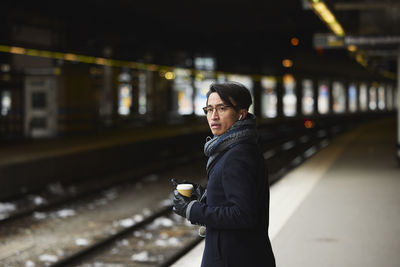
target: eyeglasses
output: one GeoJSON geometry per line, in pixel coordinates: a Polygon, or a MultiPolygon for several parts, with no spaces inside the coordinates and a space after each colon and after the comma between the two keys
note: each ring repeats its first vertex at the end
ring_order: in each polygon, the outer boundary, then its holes
{"type": "Polygon", "coordinates": [[[211,106],[203,107],[204,114],[205,113],[208,117],[208,115],[212,115],[214,108],[219,115],[225,114],[223,113],[229,108],[233,108],[233,107],[229,105],[219,104],[221,105],[217,105],[215,108],[211,106]]]}

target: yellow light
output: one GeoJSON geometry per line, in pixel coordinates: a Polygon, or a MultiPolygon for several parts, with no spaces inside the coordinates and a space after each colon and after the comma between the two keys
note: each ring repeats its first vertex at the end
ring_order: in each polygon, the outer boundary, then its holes
{"type": "Polygon", "coordinates": [[[317,1],[313,1],[313,3],[311,3],[311,5],[315,13],[319,16],[321,20],[323,20],[334,33],[339,36],[343,36],[345,34],[343,29],[333,14],[323,2],[317,1]]]}
{"type": "Polygon", "coordinates": [[[171,80],[175,78],[175,74],[172,72],[167,72],[165,73],[165,77],[167,80],[171,80]]]}
{"type": "Polygon", "coordinates": [[[59,52],[54,52],[52,53],[54,58],[60,59],[64,59],[64,54],[59,52]]]}
{"type": "Polygon", "coordinates": [[[65,60],[72,61],[77,61],[77,55],[73,54],[65,54],[64,57],[65,60]]]}
{"type": "Polygon", "coordinates": [[[26,51],[26,55],[33,56],[40,56],[39,51],[31,49],[27,49],[26,51]]]}
{"type": "Polygon", "coordinates": [[[286,59],[282,60],[282,65],[287,68],[289,68],[293,66],[293,61],[289,59],[286,59]]]}
{"type": "Polygon", "coordinates": [[[40,50],[40,56],[42,57],[51,58],[53,57],[53,53],[49,51],[42,50],[41,52],[40,50]]]}
{"type": "Polygon", "coordinates": [[[293,75],[289,74],[285,74],[284,76],[283,74],[282,80],[283,78],[283,83],[294,83],[295,81],[293,75]]]}
{"type": "Polygon", "coordinates": [[[298,46],[299,44],[299,39],[295,37],[291,38],[291,41],[290,41],[293,46],[298,46]]]}
{"type": "Polygon", "coordinates": [[[313,5],[315,9],[319,14],[325,22],[330,23],[334,22],[335,21],[335,17],[334,16],[324,3],[320,2],[314,4],[313,5]]]}
{"type": "Polygon", "coordinates": [[[78,59],[79,62],[87,63],[89,64],[94,62],[94,58],[93,58],[89,56],[78,55],[77,59],[78,59]]]}
{"type": "Polygon", "coordinates": [[[11,47],[10,50],[11,53],[16,54],[25,54],[26,50],[24,48],[16,47],[11,47]]]}
{"type": "Polygon", "coordinates": [[[0,52],[10,52],[10,47],[8,46],[0,45],[0,52]]]}
{"type": "Polygon", "coordinates": [[[355,52],[357,50],[357,46],[353,45],[350,45],[347,47],[348,51],[353,52],[355,52]]]}
{"type": "Polygon", "coordinates": [[[197,74],[196,72],[195,79],[199,81],[204,80],[205,77],[203,73],[199,72],[197,74]]]}
{"type": "Polygon", "coordinates": [[[106,63],[106,59],[104,58],[95,58],[95,63],[99,65],[105,65],[106,63]]]}
{"type": "Polygon", "coordinates": [[[329,24],[329,26],[334,33],[339,36],[343,36],[344,35],[344,31],[340,24],[338,23],[331,23],[333,24],[329,24]]]}

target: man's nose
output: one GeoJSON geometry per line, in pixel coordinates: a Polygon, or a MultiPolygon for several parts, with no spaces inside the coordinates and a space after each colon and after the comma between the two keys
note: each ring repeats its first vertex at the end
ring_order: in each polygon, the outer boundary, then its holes
{"type": "Polygon", "coordinates": [[[216,109],[214,109],[212,113],[211,118],[214,120],[219,118],[219,115],[216,109]]]}

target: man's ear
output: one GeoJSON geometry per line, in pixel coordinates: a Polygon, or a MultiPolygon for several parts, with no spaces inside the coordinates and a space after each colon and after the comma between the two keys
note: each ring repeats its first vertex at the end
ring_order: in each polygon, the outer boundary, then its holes
{"type": "Polygon", "coordinates": [[[242,120],[246,118],[248,111],[245,109],[241,109],[240,114],[239,120],[242,120]]]}

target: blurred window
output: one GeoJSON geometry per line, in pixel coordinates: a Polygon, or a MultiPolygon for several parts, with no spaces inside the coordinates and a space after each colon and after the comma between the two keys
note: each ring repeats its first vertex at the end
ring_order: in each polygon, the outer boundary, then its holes
{"type": "Polygon", "coordinates": [[[324,81],[320,81],[322,82],[319,82],[318,91],[318,110],[319,114],[327,114],[329,111],[329,91],[328,82],[324,81]]]}
{"type": "Polygon", "coordinates": [[[297,101],[295,92],[296,82],[293,76],[294,75],[286,74],[283,77],[283,91],[284,89],[283,96],[283,114],[288,117],[297,115],[296,114],[296,105],[297,101]]]}
{"type": "Polygon", "coordinates": [[[138,110],[139,114],[146,114],[147,110],[147,85],[148,81],[147,76],[145,72],[140,72],[138,76],[138,110]]]}
{"type": "Polygon", "coordinates": [[[261,99],[261,107],[262,105],[261,112],[262,116],[268,118],[272,118],[277,116],[277,94],[276,90],[277,82],[275,77],[270,76],[268,77],[263,77],[261,81],[262,90],[261,99]]]}
{"type": "Polygon", "coordinates": [[[385,87],[382,85],[378,87],[378,109],[380,110],[384,110],[386,108],[385,101],[385,87]]]}
{"type": "Polygon", "coordinates": [[[357,110],[357,90],[356,85],[352,83],[352,84],[349,85],[348,92],[349,110],[351,112],[356,112],[357,110]]]}
{"type": "Polygon", "coordinates": [[[211,78],[204,78],[200,75],[196,75],[195,84],[196,91],[195,102],[194,101],[195,107],[195,114],[198,115],[203,115],[204,117],[204,112],[202,108],[206,105],[206,101],[207,99],[206,95],[209,90],[210,85],[215,82],[215,80],[211,78]]]}
{"type": "Polygon", "coordinates": [[[312,80],[306,79],[302,81],[302,112],[304,115],[308,115],[313,114],[314,103],[314,99],[313,84],[312,80]]]}
{"type": "Polygon", "coordinates": [[[1,112],[0,114],[3,116],[7,116],[11,109],[11,95],[9,90],[3,90],[1,94],[1,103],[0,101],[1,112]]]}
{"type": "Polygon", "coordinates": [[[207,99],[206,95],[209,90],[210,85],[215,82],[216,82],[213,71],[215,70],[216,66],[216,62],[215,58],[211,57],[194,57],[194,67],[198,70],[203,70],[196,73],[194,84],[195,89],[194,112],[196,115],[200,115],[204,116],[204,112],[202,108],[206,105],[206,101],[207,99]]]}
{"type": "Polygon", "coordinates": [[[212,57],[195,57],[194,61],[194,65],[196,69],[202,70],[211,71],[215,70],[216,66],[216,62],[214,58],[212,57]]]}
{"type": "Polygon", "coordinates": [[[359,98],[360,110],[362,111],[366,111],[368,109],[368,105],[367,100],[368,99],[367,94],[367,85],[364,83],[362,83],[359,88],[359,98]]]}
{"type": "Polygon", "coordinates": [[[174,95],[177,99],[176,100],[177,101],[178,113],[181,115],[187,115],[193,113],[193,90],[191,76],[191,71],[183,69],[175,69],[174,72],[176,76],[174,80],[173,88],[175,93],[174,95]]]}
{"type": "Polygon", "coordinates": [[[332,87],[332,98],[333,104],[332,109],[334,113],[341,113],[345,112],[346,108],[346,99],[345,88],[342,82],[333,82],[332,87]]]}
{"type": "Polygon", "coordinates": [[[375,110],[377,107],[377,91],[376,87],[372,86],[369,89],[369,109],[371,110],[375,110]]]}
{"type": "Polygon", "coordinates": [[[118,112],[121,115],[129,115],[131,110],[132,100],[132,86],[129,84],[120,84],[119,87],[119,91],[118,112]]]}

